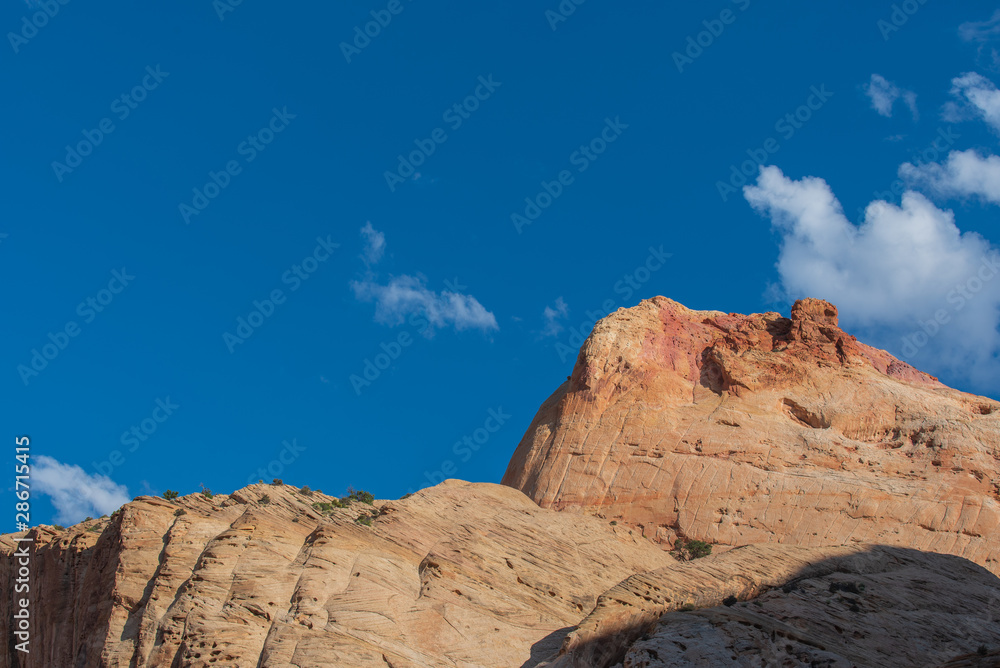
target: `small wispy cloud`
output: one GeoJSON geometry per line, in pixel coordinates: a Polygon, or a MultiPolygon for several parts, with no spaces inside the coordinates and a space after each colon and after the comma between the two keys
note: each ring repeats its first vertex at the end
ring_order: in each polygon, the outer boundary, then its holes
{"type": "Polygon", "coordinates": [[[32,470],[33,491],[49,496],[57,512],[56,521],[67,525],[78,522],[89,516],[95,517],[112,512],[131,500],[127,487],[116,483],[106,476],[98,474],[91,475],[84,471],[80,466],[62,463],[51,457],[43,455],[37,455],[32,470]]]}
{"type": "Polygon", "coordinates": [[[568,316],[569,310],[568,306],[561,296],[555,300],[554,306],[546,306],[543,312],[543,316],[545,323],[545,327],[542,332],[542,336],[557,336],[564,328],[560,321],[564,319],[568,316]]]}
{"type": "Polygon", "coordinates": [[[473,296],[446,290],[439,293],[427,288],[423,277],[403,275],[392,278],[384,285],[372,280],[354,281],[352,288],[358,300],[375,303],[375,321],[391,326],[402,324],[411,316],[417,315],[425,317],[430,325],[429,332],[436,328],[453,327],[458,331],[469,329],[479,329],[485,332],[499,329],[495,316],[489,311],[473,296]]]}
{"type": "Polygon", "coordinates": [[[951,122],[956,122],[978,118],[984,121],[996,132],[1000,132],[1000,92],[992,81],[975,72],[970,72],[953,79],[951,93],[957,101],[946,104],[943,115],[945,120],[951,122]]]}
{"type": "Polygon", "coordinates": [[[987,60],[987,65],[995,70],[1000,68],[1000,53],[994,45],[1000,36],[1000,9],[997,9],[990,18],[984,21],[972,21],[961,24],[958,30],[959,35],[962,40],[978,45],[977,52],[977,58],[980,62],[987,60]]]}
{"type": "Polygon", "coordinates": [[[909,109],[915,121],[919,118],[916,101],[917,95],[913,92],[899,87],[878,74],[872,74],[869,83],[865,85],[864,90],[871,102],[871,107],[884,117],[891,117],[893,113],[893,108],[897,100],[902,99],[909,109]]]}
{"type": "Polygon", "coordinates": [[[446,281],[446,289],[440,292],[429,289],[423,276],[403,275],[392,277],[385,283],[379,280],[378,273],[371,268],[383,257],[386,247],[385,235],[368,222],[359,230],[365,246],[362,257],[366,266],[362,279],[350,283],[356,298],[361,301],[375,303],[375,321],[390,326],[403,324],[412,316],[424,317],[430,326],[424,331],[425,336],[432,336],[436,328],[453,327],[456,331],[478,329],[484,332],[499,329],[495,316],[489,311],[473,296],[463,293],[458,286],[446,281]]]}
{"type": "Polygon", "coordinates": [[[364,249],[362,257],[366,264],[370,266],[378,263],[383,257],[386,245],[385,236],[383,232],[375,230],[369,220],[360,230],[364,243],[364,249]]]}
{"type": "Polygon", "coordinates": [[[982,156],[974,150],[952,151],[944,163],[926,163],[919,165],[905,163],[899,169],[899,174],[910,186],[922,188],[940,198],[967,197],[976,197],[994,204],[1000,204],[1000,157],[994,155],[982,156]]]}
{"type": "Polygon", "coordinates": [[[990,41],[1000,36],[1000,9],[997,9],[990,18],[984,21],[971,21],[960,24],[958,31],[960,38],[969,42],[985,42],[990,41]]]}

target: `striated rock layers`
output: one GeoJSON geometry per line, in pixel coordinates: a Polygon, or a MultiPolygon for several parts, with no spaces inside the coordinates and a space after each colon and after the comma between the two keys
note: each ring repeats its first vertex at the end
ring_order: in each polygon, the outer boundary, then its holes
{"type": "MultiPolygon", "coordinates": [[[[31,653],[25,656],[12,650],[0,654],[1,668],[176,667],[318,667],[531,666],[558,649],[567,631],[593,609],[599,594],[635,573],[670,564],[674,558],[628,529],[599,520],[541,509],[518,491],[498,485],[448,481],[407,499],[319,512],[311,505],[333,500],[321,494],[303,494],[288,486],[253,485],[228,496],[191,495],[173,502],[142,496],[107,520],[92,521],[60,532],[47,528],[32,529],[35,546],[30,559],[31,653]],[[353,521],[362,515],[379,514],[367,527],[353,521]]],[[[0,643],[13,648],[14,535],[0,536],[0,617],[3,621],[0,643]]]]}
{"type": "Polygon", "coordinates": [[[1000,574],[1000,403],[954,390],[882,351],[869,347],[839,328],[836,307],[814,298],[796,302],[789,319],[775,313],[744,315],[692,310],[661,296],[629,309],[621,309],[599,322],[581,350],[571,377],[542,406],[510,461],[503,483],[521,490],[543,507],[594,514],[639,528],[648,539],[670,546],[678,536],[728,546],[768,543],[825,546],[880,543],[961,556],[1000,574]]]}
{"type": "MultiPolygon", "coordinates": [[[[403,500],[330,509],[331,498],[285,486],[254,485],[225,497],[188,496],[172,502],[143,496],[110,517],[62,530],[34,528],[30,564],[31,653],[0,653],[0,667],[41,668],[531,668],[537,666],[596,668],[710,667],[873,668],[950,665],[987,668],[1000,648],[1000,579],[966,559],[899,548],[863,546],[820,548],[773,545],[747,546],[684,564],[628,528],[595,518],[541,509],[520,492],[503,486],[449,481],[403,500]],[[375,515],[368,527],[354,520],[375,515]]],[[[24,535],[0,536],[0,643],[11,649],[15,538],[24,535]]]]}

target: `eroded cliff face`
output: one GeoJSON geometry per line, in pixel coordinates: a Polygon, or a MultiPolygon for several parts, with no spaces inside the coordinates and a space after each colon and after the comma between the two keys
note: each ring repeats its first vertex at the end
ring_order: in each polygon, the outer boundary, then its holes
{"type": "MultiPolygon", "coordinates": [[[[64,530],[34,529],[30,571],[31,654],[0,653],[0,666],[96,668],[321,668],[529,668],[540,666],[591,668],[758,666],[871,668],[936,666],[959,656],[957,666],[987,667],[992,652],[1000,648],[1000,578],[964,559],[906,549],[863,545],[815,548],[771,544],[745,547],[683,563],[624,526],[595,518],[540,508],[522,494],[504,486],[447,481],[407,499],[322,511],[312,506],[333,499],[287,486],[256,485],[211,500],[195,494],[172,502],[143,496],[108,519],[86,522],[64,530]],[[371,527],[354,520],[372,515],[371,527]]],[[[1,642],[10,647],[14,540],[24,534],[0,536],[1,642]]]]}
{"type": "Polygon", "coordinates": [[[600,320],[581,350],[571,377],[542,406],[510,461],[503,483],[521,490],[543,507],[597,514],[639,528],[647,538],[669,546],[679,536],[729,546],[776,542],[808,546],[879,543],[963,556],[998,573],[1000,562],[1000,403],[956,391],[880,350],[869,347],[839,328],[835,306],[817,299],[797,301],[789,319],[775,313],[744,315],[692,310],[660,296],[600,320]]]}
{"type": "MultiPolygon", "coordinates": [[[[634,573],[670,564],[674,559],[628,529],[602,521],[541,509],[519,492],[503,486],[449,481],[404,500],[362,504],[321,514],[311,504],[332,499],[316,493],[306,495],[289,486],[254,485],[210,500],[195,494],[173,502],[142,496],[108,520],[93,521],[59,532],[46,527],[31,531],[31,654],[2,653],[0,665],[39,668],[218,666],[222,667],[489,666],[530,666],[557,650],[567,631],[594,608],[598,595],[634,573]],[[382,511],[369,528],[353,519],[377,511],[382,511]]],[[[6,595],[13,590],[15,535],[0,536],[0,586],[6,595]]],[[[12,594],[0,599],[4,646],[11,642],[12,594]]]]}

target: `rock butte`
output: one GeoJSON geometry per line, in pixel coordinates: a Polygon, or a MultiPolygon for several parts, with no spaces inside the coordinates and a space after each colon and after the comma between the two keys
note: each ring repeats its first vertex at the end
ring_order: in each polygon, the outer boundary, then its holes
{"type": "Polygon", "coordinates": [[[602,319],[582,349],[572,376],[542,407],[512,458],[502,486],[450,480],[400,501],[374,501],[379,515],[366,527],[353,520],[375,509],[362,503],[322,512],[312,505],[333,498],[287,485],[253,485],[226,496],[140,497],[110,517],[58,531],[46,526],[31,529],[31,654],[18,656],[11,648],[17,533],[0,536],[1,641],[0,668],[234,666],[247,668],[544,666],[617,668],[767,666],[997,668],[1000,664],[1000,578],[996,578],[1000,404],[957,391],[840,331],[834,306],[813,299],[795,303],[790,320],[773,313],[747,316],[693,311],[663,297],[602,319]],[[714,555],[682,563],[665,550],[680,536],[716,543],[714,555]]]}
{"type": "Polygon", "coordinates": [[[788,319],[777,313],[746,315],[691,310],[667,298],[658,297],[612,314],[598,323],[580,351],[572,375],[543,404],[518,447],[501,482],[524,492],[543,507],[595,514],[633,526],[654,542],[669,546],[680,536],[726,546],[769,543],[821,546],[887,544],[961,556],[1000,574],[1000,403],[947,388],[935,379],[840,330],[835,306],[811,298],[796,302],[788,319]]]}

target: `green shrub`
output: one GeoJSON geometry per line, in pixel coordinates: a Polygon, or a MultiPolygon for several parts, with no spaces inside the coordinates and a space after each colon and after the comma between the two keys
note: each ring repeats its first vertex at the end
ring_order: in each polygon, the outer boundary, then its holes
{"type": "Polygon", "coordinates": [[[617,521],[613,520],[609,522],[611,526],[616,526],[618,524],[617,521]]]}
{"type": "Polygon", "coordinates": [[[208,499],[213,499],[214,495],[210,489],[205,487],[202,487],[201,493],[204,497],[208,499]]]}
{"type": "Polygon", "coordinates": [[[264,505],[270,504],[271,500],[271,499],[269,495],[265,494],[260,497],[259,502],[264,505]]]}
{"type": "Polygon", "coordinates": [[[312,507],[324,514],[330,514],[335,509],[349,507],[349,503],[345,502],[343,503],[339,500],[335,499],[331,502],[313,502],[312,507]]]}
{"type": "Polygon", "coordinates": [[[308,496],[312,496],[313,492],[308,486],[304,486],[300,488],[299,492],[303,495],[308,496]]]}
{"type": "Polygon", "coordinates": [[[181,508],[178,508],[174,513],[175,516],[182,516],[186,514],[185,510],[181,508]]]}
{"type": "Polygon", "coordinates": [[[372,524],[372,518],[367,515],[361,515],[355,519],[355,522],[364,526],[370,527],[372,524]]]}
{"type": "Polygon", "coordinates": [[[89,516],[85,518],[84,522],[88,522],[93,520],[93,518],[89,516]]]}
{"type": "Polygon", "coordinates": [[[413,494],[411,493],[407,493],[403,495],[400,500],[404,500],[409,498],[413,496],[413,494]]]}
{"type": "Polygon", "coordinates": [[[672,551],[679,560],[688,561],[710,555],[712,551],[711,544],[698,540],[686,540],[680,537],[676,542],[672,551]]]}
{"type": "Polygon", "coordinates": [[[270,483],[274,486],[281,486],[284,484],[282,479],[276,478],[270,483]]]}
{"type": "Polygon", "coordinates": [[[701,558],[710,555],[712,551],[712,546],[708,543],[697,540],[692,540],[687,543],[686,548],[691,554],[691,558],[694,559],[701,558]]]}
{"type": "Polygon", "coordinates": [[[66,528],[60,525],[56,524],[52,526],[57,530],[62,531],[66,528]]]}
{"type": "Polygon", "coordinates": [[[349,493],[347,499],[358,501],[372,506],[374,500],[374,496],[368,492],[361,490],[355,490],[352,488],[348,488],[349,493]]]}
{"type": "Polygon", "coordinates": [[[168,490],[163,493],[163,497],[167,500],[173,500],[178,498],[179,492],[167,489],[168,490]]]}
{"type": "Polygon", "coordinates": [[[94,525],[90,527],[89,526],[88,531],[93,532],[100,532],[101,530],[99,526],[98,525],[94,525]]]}

